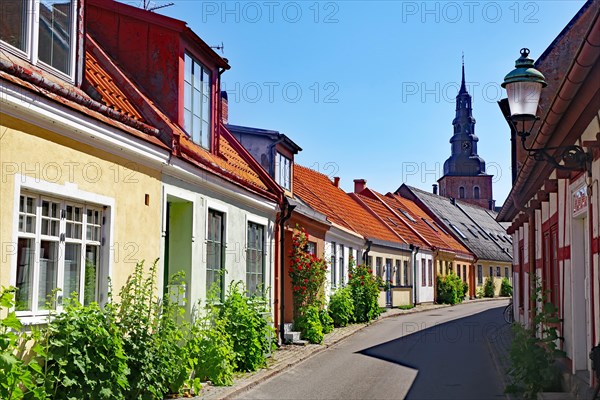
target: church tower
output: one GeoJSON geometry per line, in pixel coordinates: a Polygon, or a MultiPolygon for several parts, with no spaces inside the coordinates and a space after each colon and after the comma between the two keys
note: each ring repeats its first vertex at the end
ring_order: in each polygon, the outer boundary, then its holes
{"type": "Polygon", "coordinates": [[[475,120],[472,115],[471,98],[466,88],[464,66],[463,59],[462,70],[462,79],[460,88],[456,98],[456,114],[452,123],[454,130],[453,135],[450,140],[451,146],[451,154],[444,164],[444,175],[438,180],[440,195],[450,198],[454,198],[489,209],[494,209],[494,204],[492,193],[492,175],[486,175],[485,162],[477,153],[478,138],[475,134],[475,120]]]}

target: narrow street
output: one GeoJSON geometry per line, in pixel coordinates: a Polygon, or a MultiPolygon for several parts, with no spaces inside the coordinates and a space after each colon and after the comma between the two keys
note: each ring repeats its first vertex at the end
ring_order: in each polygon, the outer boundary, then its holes
{"type": "Polygon", "coordinates": [[[490,353],[489,346],[499,345],[497,331],[506,327],[501,310],[508,303],[504,300],[467,304],[387,319],[366,328],[344,341],[237,397],[247,399],[489,399],[505,399],[502,381],[490,353]]]}

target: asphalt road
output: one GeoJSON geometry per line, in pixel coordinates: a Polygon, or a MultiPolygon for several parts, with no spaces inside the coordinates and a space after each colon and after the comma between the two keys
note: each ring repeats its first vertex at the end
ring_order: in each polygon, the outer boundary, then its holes
{"type": "Polygon", "coordinates": [[[501,313],[507,301],[493,301],[466,304],[385,319],[362,330],[351,337],[238,396],[244,399],[475,399],[505,399],[501,378],[489,351],[489,346],[500,340],[497,331],[506,326],[501,313]]]}

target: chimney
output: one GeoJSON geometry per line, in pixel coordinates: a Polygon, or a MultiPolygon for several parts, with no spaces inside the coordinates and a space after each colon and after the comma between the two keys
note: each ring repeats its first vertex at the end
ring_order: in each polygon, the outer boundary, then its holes
{"type": "Polygon", "coordinates": [[[228,124],[228,96],[226,91],[221,91],[221,120],[223,124],[228,124]]]}
{"type": "Polygon", "coordinates": [[[336,188],[339,188],[340,178],[341,177],[334,177],[334,179],[333,183],[336,188]]]}
{"type": "Polygon", "coordinates": [[[437,195],[438,193],[438,185],[436,184],[431,185],[433,186],[433,194],[437,195]]]}
{"type": "Polygon", "coordinates": [[[354,182],[354,193],[359,193],[363,191],[366,187],[366,185],[367,181],[364,179],[355,179],[354,182]]]}

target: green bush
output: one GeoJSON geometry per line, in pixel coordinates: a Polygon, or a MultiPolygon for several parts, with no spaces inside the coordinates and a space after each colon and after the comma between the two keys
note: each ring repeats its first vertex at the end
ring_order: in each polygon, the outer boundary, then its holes
{"type": "Polygon", "coordinates": [[[556,342],[563,339],[557,333],[556,324],[560,321],[557,315],[558,308],[547,300],[542,294],[539,279],[535,279],[536,283],[535,293],[536,303],[543,305],[533,319],[533,324],[532,328],[526,328],[516,322],[513,326],[514,337],[509,354],[511,366],[508,372],[512,380],[511,384],[507,386],[506,392],[519,394],[523,399],[537,399],[537,393],[544,391],[561,391],[559,370],[555,363],[555,359],[567,355],[562,351],[558,349],[556,342]]]}
{"type": "Polygon", "coordinates": [[[484,297],[493,298],[495,294],[495,283],[493,277],[489,276],[488,276],[485,281],[484,285],[483,292],[484,297]]]}
{"type": "Polygon", "coordinates": [[[500,296],[505,297],[511,297],[512,295],[512,286],[509,281],[506,277],[502,279],[501,283],[500,292],[500,296]]]}
{"type": "Polygon", "coordinates": [[[166,296],[163,303],[156,296],[157,264],[156,260],[145,277],[143,262],[137,264],[134,272],[120,291],[121,302],[116,306],[119,327],[123,340],[123,346],[130,372],[129,381],[130,386],[125,397],[129,399],[163,398],[167,393],[178,391],[177,385],[184,383],[187,373],[187,367],[184,341],[186,329],[182,320],[183,308],[169,301],[170,296],[166,296]]]}
{"type": "Polygon", "coordinates": [[[354,320],[357,322],[368,322],[378,317],[380,310],[378,303],[379,291],[378,284],[371,268],[365,265],[361,265],[354,267],[351,266],[349,277],[349,285],[352,295],[354,306],[354,320]]]}
{"type": "Polygon", "coordinates": [[[220,386],[232,385],[233,381],[233,377],[236,355],[234,351],[233,341],[226,328],[226,321],[221,319],[217,318],[219,311],[217,306],[212,305],[207,307],[206,312],[202,315],[196,312],[193,324],[190,333],[190,337],[187,344],[188,364],[192,371],[192,381],[197,383],[199,381],[209,380],[213,385],[220,386]]]}
{"type": "Polygon", "coordinates": [[[436,280],[437,303],[442,304],[449,304],[453,305],[462,302],[468,290],[468,284],[462,281],[460,277],[451,272],[451,273],[445,276],[438,276],[436,280]]]}
{"type": "Polygon", "coordinates": [[[300,316],[295,321],[294,328],[299,330],[303,338],[314,344],[320,344],[323,340],[323,329],[320,318],[320,312],[318,306],[305,306],[300,311],[300,316]]]}
{"type": "Polygon", "coordinates": [[[270,351],[270,346],[273,342],[274,330],[263,316],[268,310],[265,306],[266,302],[264,298],[247,296],[242,281],[230,284],[226,298],[220,310],[219,317],[224,320],[226,330],[231,337],[235,354],[235,366],[238,371],[254,371],[266,365],[266,356],[270,351]]]}
{"type": "Polygon", "coordinates": [[[49,323],[45,332],[47,336],[46,361],[44,374],[45,386],[52,399],[90,398],[97,399],[124,399],[129,386],[127,377],[129,373],[127,358],[124,353],[121,333],[115,323],[111,306],[101,310],[97,303],[92,303],[88,306],[83,306],[72,297],[65,300],[64,311],[57,313],[49,323]]]}
{"type": "Polygon", "coordinates": [[[21,344],[28,338],[21,332],[22,326],[14,311],[8,311],[14,308],[15,304],[15,296],[16,288],[12,287],[2,287],[0,294],[0,378],[0,399],[5,399],[10,400],[23,398],[25,392],[30,391],[34,394],[33,398],[42,399],[46,398],[43,386],[37,387],[35,379],[36,371],[41,372],[39,365],[35,361],[29,364],[23,361],[21,357],[21,344]]]}
{"type": "Polygon", "coordinates": [[[321,322],[323,334],[327,334],[333,331],[334,327],[334,323],[332,318],[327,310],[327,309],[324,308],[319,311],[320,322],[321,322]]]}
{"type": "Polygon", "coordinates": [[[333,320],[334,327],[343,327],[352,322],[354,315],[354,306],[351,289],[348,285],[345,288],[339,289],[331,295],[328,307],[329,314],[333,320]]]}

